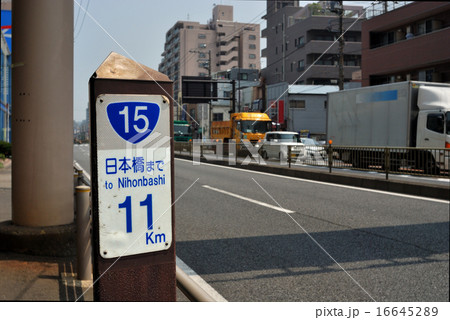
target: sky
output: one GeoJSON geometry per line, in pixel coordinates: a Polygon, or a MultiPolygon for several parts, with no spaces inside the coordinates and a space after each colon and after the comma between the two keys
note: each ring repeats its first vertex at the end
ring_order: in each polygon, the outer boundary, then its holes
{"type": "Polygon", "coordinates": [[[212,16],[212,11],[214,4],[232,5],[234,9],[234,21],[265,24],[265,20],[261,18],[265,13],[266,1],[256,0],[128,0],[74,0],[74,120],[79,122],[86,118],[86,109],[88,105],[88,81],[91,76],[111,52],[116,52],[156,70],[161,60],[161,54],[164,50],[165,34],[177,21],[182,20],[196,21],[205,24],[212,16]]]}
{"type": "MultiPolygon", "coordinates": [[[[86,110],[88,106],[88,83],[91,76],[111,52],[116,52],[151,68],[157,70],[164,47],[166,32],[179,20],[195,21],[205,25],[212,16],[212,9],[215,4],[230,5],[234,7],[234,21],[261,24],[261,31],[265,28],[265,21],[262,17],[266,10],[266,0],[261,0],[74,0],[74,120],[80,122],[86,118],[86,110]]],[[[300,1],[300,6],[304,6],[311,1],[300,1]]],[[[265,39],[261,40],[261,49],[265,48],[265,39]]]]}

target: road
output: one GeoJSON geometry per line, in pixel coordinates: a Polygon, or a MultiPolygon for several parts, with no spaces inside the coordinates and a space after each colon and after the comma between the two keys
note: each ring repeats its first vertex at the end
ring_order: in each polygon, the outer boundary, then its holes
{"type": "MultiPolygon", "coordinates": [[[[205,164],[197,165],[185,160],[175,160],[176,226],[176,248],[178,256],[228,301],[449,301],[449,202],[408,196],[341,186],[205,164]]],[[[80,146],[75,148],[75,157],[84,157],[80,146]]]]}

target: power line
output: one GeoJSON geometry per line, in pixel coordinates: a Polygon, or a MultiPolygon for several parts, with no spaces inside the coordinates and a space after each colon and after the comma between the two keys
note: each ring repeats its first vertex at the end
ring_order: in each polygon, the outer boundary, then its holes
{"type": "MultiPolygon", "coordinates": [[[[82,21],[79,29],[77,34],[74,37],[74,42],[80,33],[82,29],[85,19],[86,15],[90,2],[89,0],[88,1],[85,9],[83,9],[84,13],[82,21]]],[[[80,11],[82,7],[82,0],[79,6],[80,7],[78,11],[77,20],[80,11]]],[[[74,29],[75,31],[75,28],[74,29]]]]}

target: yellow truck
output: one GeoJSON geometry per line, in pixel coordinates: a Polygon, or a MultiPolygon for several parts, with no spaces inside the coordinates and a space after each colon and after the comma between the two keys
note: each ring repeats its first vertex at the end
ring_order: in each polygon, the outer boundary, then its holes
{"type": "Polygon", "coordinates": [[[211,127],[211,139],[215,140],[219,142],[227,143],[231,140],[235,140],[236,145],[239,145],[245,141],[249,141],[254,145],[262,141],[266,132],[271,131],[272,125],[272,121],[266,113],[248,112],[250,113],[232,113],[229,121],[213,121],[211,127]]]}

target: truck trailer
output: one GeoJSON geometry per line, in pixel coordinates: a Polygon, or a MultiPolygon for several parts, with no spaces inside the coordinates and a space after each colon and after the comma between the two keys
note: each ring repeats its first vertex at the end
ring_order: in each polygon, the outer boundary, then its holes
{"type": "Polygon", "coordinates": [[[343,162],[351,163],[353,167],[364,168],[389,165],[391,170],[396,171],[401,167],[406,167],[434,174],[438,173],[443,170],[449,171],[450,127],[450,85],[442,83],[407,81],[328,93],[327,108],[327,139],[332,141],[333,147],[343,162]],[[388,161],[386,159],[385,147],[389,147],[390,151],[388,161]]]}

